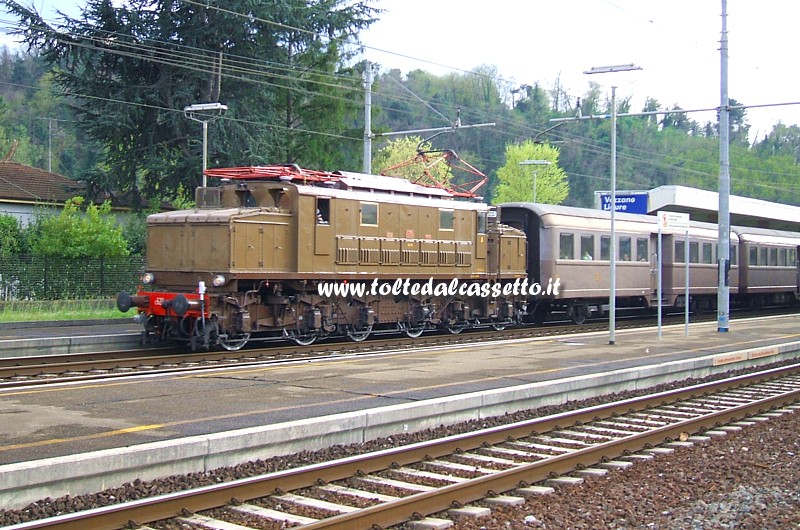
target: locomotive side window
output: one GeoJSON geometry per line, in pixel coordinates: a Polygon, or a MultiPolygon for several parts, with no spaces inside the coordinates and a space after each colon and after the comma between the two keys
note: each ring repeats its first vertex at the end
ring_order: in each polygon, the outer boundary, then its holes
{"type": "Polygon", "coordinates": [[[619,259],[622,261],[631,261],[631,237],[624,236],[619,238],[619,259]]]}
{"type": "Polygon", "coordinates": [[[674,263],[684,263],[686,258],[685,257],[685,241],[681,240],[675,240],[675,254],[674,263]]]}
{"type": "Polygon", "coordinates": [[[640,262],[645,262],[649,260],[649,240],[646,238],[637,238],[636,253],[636,260],[640,262]]]}
{"type": "Polygon", "coordinates": [[[699,263],[699,242],[690,242],[689,247],[689,259],[690,263],[699,263]]]}
{"type": "Polygon", "coordinates": [[[709,264],[713,263],[712,243],[702,243],[702,263],[709,264]]]}
{"type": "Polygon", "coordinates": [[[440,217],[440,222],[439,226],[440,230],[454,230],[454,220],[455,216],[454,214],[454,210],[450,209],[439,209],[440,217]]]}
{"type": "Polygon", "coordinates": [[[595,255],[594,244],[595,239],[593,235],[581,235],[581,250],[580,252],[582,260],[593,260],[595,255]]]}
{"type": "Polygon", "coordinates": [[[361,202],[361,219],[360,221],[361,225],[367,225],[378,226],[378,204],[369,202],[361,202]]]}
{"type": "Polygon", "coordinates": [[[610,236],[601,236],[601,240],[600,259],[606,261],[610,261],[610,236]]]}
{"type": "Polygon", "coordinates": [[[574,259],[574,234],[570,233],[560,233],[560,240],[559,253],[560,259],[574,259]]]}
{"type": "Polygon", "coordinates": [[[328,224],[330,220],[330,198],[317,198],[317,206],[316,210],[317,222],[319,224],[328,224]]]}
{"type": "Polygon", "coordinates": [[[478,211],[478,222],[477,233],[486,233],[487,225],[487,213],[484,211],[478,211]]]}

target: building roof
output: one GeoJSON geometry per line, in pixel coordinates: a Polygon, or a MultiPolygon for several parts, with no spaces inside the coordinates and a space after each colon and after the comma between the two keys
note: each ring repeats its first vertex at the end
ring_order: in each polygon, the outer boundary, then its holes
{"type": "Polygon", "coordinates": [[[14,162],[0,161],[0,201],[7,202],[42,203],[63,203],[79,194],[82,189],[82,184],[66,177],[14,162]]]}

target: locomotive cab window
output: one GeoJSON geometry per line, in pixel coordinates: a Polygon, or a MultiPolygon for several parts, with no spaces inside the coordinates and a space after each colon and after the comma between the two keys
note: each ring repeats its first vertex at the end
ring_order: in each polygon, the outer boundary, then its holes
{"type": "Polygon", "coordinates": [[[477,230],[478,233],[486,233],[487,225],[487,212],[483,211],[479,211],[477,214],[478,223],[477,230]]]}
{"type": "Polygon", "coordinates": [[[317,198],[316,211],[316,220],[317,224],[329,224],[330,220],[330,198],[317,198]]]}
{"type": "Polygon", "coordinates": [[[360,221],[361,225],[367,225],[378,226],[378,203],[362,202],[361,205],[361,219],[360,221]]]}
{"type": "Polygon", "coordinates": [[[581,235],[581,245],[580,254],[582,260],[593,260],[595,255],[594,244],[595,239],[594,235],[581,235]]]}
{"type": "Polygon", "coordinates": [[[559,240],[559,255],[560,259],[574,259],[574,234],[570,233],[561,233],[559,240]]]}
{"type": "Polygon", "coordinates": [[[454,214],[454,210],[450,209],[439,209],[440,221],[439,226],[440,230],[454,230],[454,220],[455,216],[454,214]]]}

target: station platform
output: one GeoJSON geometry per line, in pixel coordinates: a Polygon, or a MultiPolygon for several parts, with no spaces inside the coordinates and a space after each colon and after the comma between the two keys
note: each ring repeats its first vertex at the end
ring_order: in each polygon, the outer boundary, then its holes
{"type": "Polygon", "coordinates": [[[728,333],[717,332],[716,322],[691,324],[686,337],[683,325],[665,326],[659,339],[655,329],[617,330],[615,344],[609,345],[607,332],[413,349],[376,355],[335,355],[321,360],[243,367],[216,367],[185,375],[133,376],[86,383],[61,384],[0,391],[0,415],[14,420],[0,422],[0,471],[8,484],[0,490],[0,505],[25,503],[21,492],[30,481],[42,481],[42,488],[26,495],[57,496],[66,488],[73,495],[132,480],[211,469],[247,460],[359,441],[573,400],[735,369],[768,364],[800,356],[800,314],[731,321],[728,333]],[[80,469],[84,476],[70,482],[70,474],[80,469]]]}

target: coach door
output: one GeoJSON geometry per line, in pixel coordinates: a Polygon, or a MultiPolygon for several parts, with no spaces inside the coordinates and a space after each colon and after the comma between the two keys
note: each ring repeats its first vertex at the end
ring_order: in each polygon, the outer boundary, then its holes
{"type": "Polygon", "coordinates": [[[674,272],[677,265],[673,258],[674,238],[672,234],[661,234],[661,256],[658,255],[658,234],[650,234],[650,269],[651,305],[656,306],[658,303],[658,265],[660,260],[661,264],[662,292],[662,304],[667,305],[672,293],[673,285],[674,272]]]}

